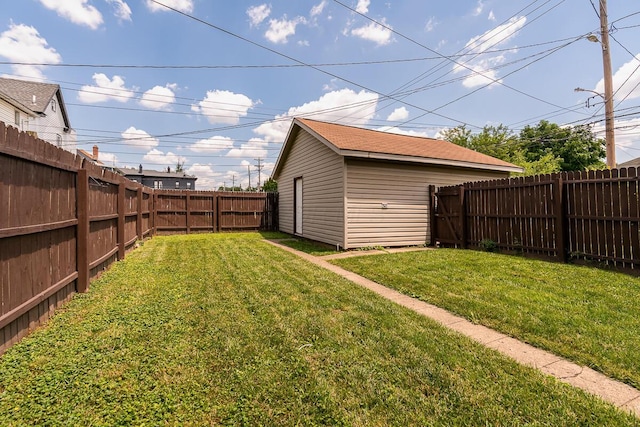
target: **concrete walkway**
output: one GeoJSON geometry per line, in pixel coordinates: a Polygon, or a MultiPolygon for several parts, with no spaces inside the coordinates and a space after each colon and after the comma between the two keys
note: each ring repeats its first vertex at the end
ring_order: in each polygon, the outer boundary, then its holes
{"type": "MultiPolygon", "coordinates": [[[[326,259],[341,258],[336,255],[325,256],[321,258],[301,252],[272,241],[268,242],[289,252],[293,253],[318,266],[329,270],[398,304],[430,318],[449,328],[458,332],[521,363],[535,368],[562,381],[599,397],[605,401],[640,417],[640,391],[630,386],[610,378],[587,367],[581,366],[550,353],[519,341],[506,335],[480,325],[474,324],[463,318],[435,306],[405,295],[329,263],[326,259]]],[[[369,254],[386,253],[386,251],[361,251],[348,256],[357,256],[369,254]]],[[[416,250],[424,250],[428,248],[412,248],[416,250]]]]}

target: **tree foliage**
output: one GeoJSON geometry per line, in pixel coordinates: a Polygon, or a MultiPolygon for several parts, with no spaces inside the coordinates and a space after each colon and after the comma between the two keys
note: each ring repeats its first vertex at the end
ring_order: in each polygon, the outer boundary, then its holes
{"type": "Polygon", "coordinates": [[[271,178],[270,178],[263,182],[262,190],[265,192],[277,192],[278,186],[277,181],[271,178]]]}
{"type": "Polygon", "coordinates": [[[504,125],[492,126],[486,126],[477,134],[473,133],[463,125],[447,130],[443,132],[444,139],[461,146],[507,161],[522,167],[524,171],[523,175],[543,174],[562,171],[571,171],[593,169],[600,169],[604,167],[603,159],[605,155],[605,141],[596,137],[588,126],[562,127],[556,124],[543,120],[535,126],[526,126],[518,135],[504,125]]]}

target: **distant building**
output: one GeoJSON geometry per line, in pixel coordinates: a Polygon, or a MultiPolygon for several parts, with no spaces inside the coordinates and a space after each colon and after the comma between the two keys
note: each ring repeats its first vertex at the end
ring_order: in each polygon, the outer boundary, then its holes
{"type": "Polygon", "coordinates": [[[636,167],[640,167],[640,157],[636,158],[635,158],[626,162],[617,164],[617,167],[620,168],[636,167]]]}
{"type": "Polygon", "coordinates": [[[197,177],[189,175],[183,172],[172,172],[170,168],[165,171],[159,171],[143,169],[141,164],[138,169],[132,168],[119,168],[119,172],[124,175],[127,179],[143,184],[145,186],[156,189],[182,189],[195,190],[195,183],[197,177]]]}
{"type": "Polygon", "coordinates": [[[75,152],[76,146],[76,133],[71,127],[60,87],[60,85],[5,78],[0,78],[0,120],[7,125],[13,126],[34,136],[71,152],[75,152]]]}

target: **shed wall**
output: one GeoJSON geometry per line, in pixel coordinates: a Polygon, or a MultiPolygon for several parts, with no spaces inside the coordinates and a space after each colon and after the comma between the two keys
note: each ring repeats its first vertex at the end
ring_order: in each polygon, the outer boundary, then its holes
{"type": "Polygon", "coordinates": [[[343,158],[334,152],[303,129],[300,129],[293,143],[285,164],[278,178],[279,204],[279,226],[280,230],[287,233],[294,234],[294,179],[301,177],[303,182],[303,222],[302,237],[330,244],[344,246],[344,188],[343,173],[344,167],[343,158]]]}
{"type": "Polygon", "coordinates": [[[347,215],[346,248],[354,248],[372,246],[406,246],[430,243],[429,216],[429,200],[428,189],[429,185],[442,186],[459,184],[464,182],[507,177],[509,173],[467,169],[349,159],[347,163],[346,172],[347,215]]]}

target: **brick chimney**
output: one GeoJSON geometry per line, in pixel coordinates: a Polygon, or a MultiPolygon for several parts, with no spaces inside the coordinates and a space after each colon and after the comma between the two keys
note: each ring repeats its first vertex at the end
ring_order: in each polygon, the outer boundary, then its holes
{"type": "Polygon", "coordinates": [[[94,145],[93,148],[93,156],[92,154],[93,159],[97,161],[98,160],[99,152],[99,147],[96,145],[94,145]]]}

